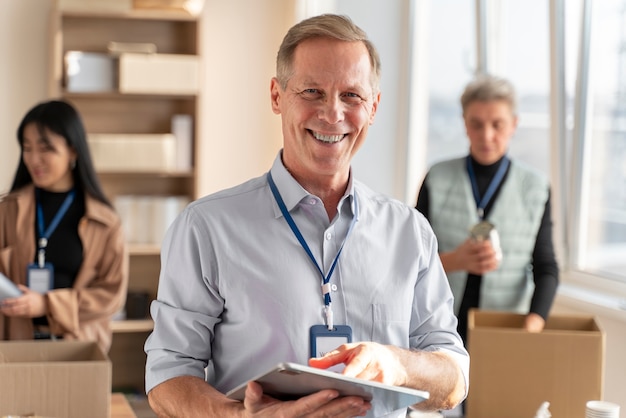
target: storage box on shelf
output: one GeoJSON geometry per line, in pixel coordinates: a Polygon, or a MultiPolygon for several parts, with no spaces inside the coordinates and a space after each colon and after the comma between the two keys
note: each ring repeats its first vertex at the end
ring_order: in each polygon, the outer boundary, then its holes
{"type": "MultiPolygon", "coordinates": [[[[198,106],[199,102],[201,59],[198,40],[201,15],[178,7],[141,8],[131,0],[56,0],[51,24],[52,56],[49,96],[68,100],[79,110],[88,133],[96,168],[107,195],[115,205],[129,196],[158,200],[171,197],[187,202],[197,198],[196,165],[194,159],[198,151],[197,134],[199,130],[198,106]]],[[[114,336],[110,356],[113,368],[113,387],[143,388],[145,356],[142,344],[153,326],[149,318],[134,318],[113,323],[114,336]]],[[[129,292],[137,304],[137,295],[147,295],[148,302],[155,298],[158,286],[160,241],[167,225],[164,220],[148,242],[129,242],[130,266],[129,292]]],[[[170,206],[160,214],[171,223],[170,206]]],[[[155,209],[155,217],[159,217],[159,210],[155,209]]],[[[140,312],[135,304],[133,312],[140,312]]]]}

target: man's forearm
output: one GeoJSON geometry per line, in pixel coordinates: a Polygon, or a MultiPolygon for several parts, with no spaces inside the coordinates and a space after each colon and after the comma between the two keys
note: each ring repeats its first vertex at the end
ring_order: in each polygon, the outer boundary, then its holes
{"type": "Polygon", "coordinates": [[[395,347],[391,347],[396,354],[407,371],[408,380],[405,386],[421,390],[427,390],[430,394],[430,399],[418,404],[415,408],[424,410],[451,409],[463,400],[465,393],[465,381],[461,369],[453,358],[444,353],[439,352],[413,351],[395,347]]]}
{"type": "Polygon", "coordinates": [[[153,388],[148,394],[149,404],[158,417],[179,418],[204,416],[227,417],[236,417],[240,414],[242,407],[240,402],[231,400],[198,377],[188,376],[181,376],[166,381],[153,388]]]}

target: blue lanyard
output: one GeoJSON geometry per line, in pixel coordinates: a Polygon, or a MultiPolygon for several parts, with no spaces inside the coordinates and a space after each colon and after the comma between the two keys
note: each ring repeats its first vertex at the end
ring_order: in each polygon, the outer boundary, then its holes
{"type": "Polygon", "coordinates": [[[482,221],[484,217],[484,210],[489,203],[502,181],[510,163],[510,161],[505,155],[503,158],[499,168],[490,183],[485,193],[481,199],[475,174],[472,166],[471,157],[467,156],[466,161],[467,169],[471,184],[474,197],[477,207],[478,218],[482,221]]]}
{"type": "Polygon", "coordinates": [[[39,254],[38,252],[39,262],[39,266],[43,267],[45,260],[45,249],[47,246],[49,238],[58,226],[61,220],[67,212],[75,197],[75,191],[73,188],[68,194],[47,228],[45,228],[44,221],[43,210],[39,198],[39,192],[36,188],[37,206],[37,216],[38,234],[39,238],[38,243],[39,254]]]}
{"type": "Polygon", "coordinates": [[[322,277],[323,282],[322,291],[324,299],[324,303],[326,308],[327,324],[329,329],[333,329],[330,291],[329,282],[336,266],[345,243],[355,223],[358,216],[358,206],[355,194],[355,213],[345,237],[327,275],[324,274],[305,240],[292,217],[287,209],[285,204],[277,188],[270,172],[268,172],[267,176],[270,188],[277,203],[286,221],[294,234],[322,277]]]}

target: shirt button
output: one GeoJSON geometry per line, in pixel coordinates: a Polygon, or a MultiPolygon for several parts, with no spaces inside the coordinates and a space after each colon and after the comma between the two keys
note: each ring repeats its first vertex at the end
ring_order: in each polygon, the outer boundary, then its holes
{"type": "Polygon", "coordinates": [[[326,240],[330,240],[332,237],[332,235],[329,231],[325,236],[326,240]]]}
{"type": "Polygon", "coordinates": [[[313,198],[312,197],[309,201],[310,206],[311,205],[315,205],[316,204],[316,200],[313,198]]]}
{"type": "Polygon", "coordinates": [[[336,284],[332,284],[331,286],[331,290],[334,292],[338,291],[337,290],[337,286],[336,284]]]}

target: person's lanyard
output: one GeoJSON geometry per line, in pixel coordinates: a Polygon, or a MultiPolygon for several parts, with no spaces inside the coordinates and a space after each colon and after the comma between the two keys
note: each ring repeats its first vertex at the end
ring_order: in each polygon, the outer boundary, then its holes
{"type": "Polygon", "coordinates": [[[40,268],[43,268],[45,264],[45,251],[50,237],[55,230],[73,202],[75,195],[75,191],[73,188],[67,195],[62,204],[46,229],[44,222],[43,210],[39,198],[39,192],[36,188],[37,206],[38,243],[38,263],[40,268]]]}
{"type": "Polygon", "coordinates": [[[472,165],[471,156],[467,156],[466,161],[467,169],[471,184],[473,193],[477,208],[477,213],[480,221],[484,220],[484,214],[486,206],[488,205],[496,191],[500,185],[507,171],[510,161],[505,155],[496,173],[492,179],[485,193],[481,199],[475,173],[472,165]]]}
{"type": "Polygon", "coordinates": [[[292,217],[287,209],[285,204],[272,178],[270,171],[267,176],[271,191],[286,221],[294,234],[322,277],[322,294],[324,298],[326,320],[326,324],[329,330],[333,330],[333,315],[331,305],[331,300],[330,293],[331,287],[329,282],[336,266],[344,245],[355,223],[358,216],[358,206],[355,194],[354,198],[354,202],[355,213],[345,237],[327,275],[324,274],[305,240],[292,217]]]}

